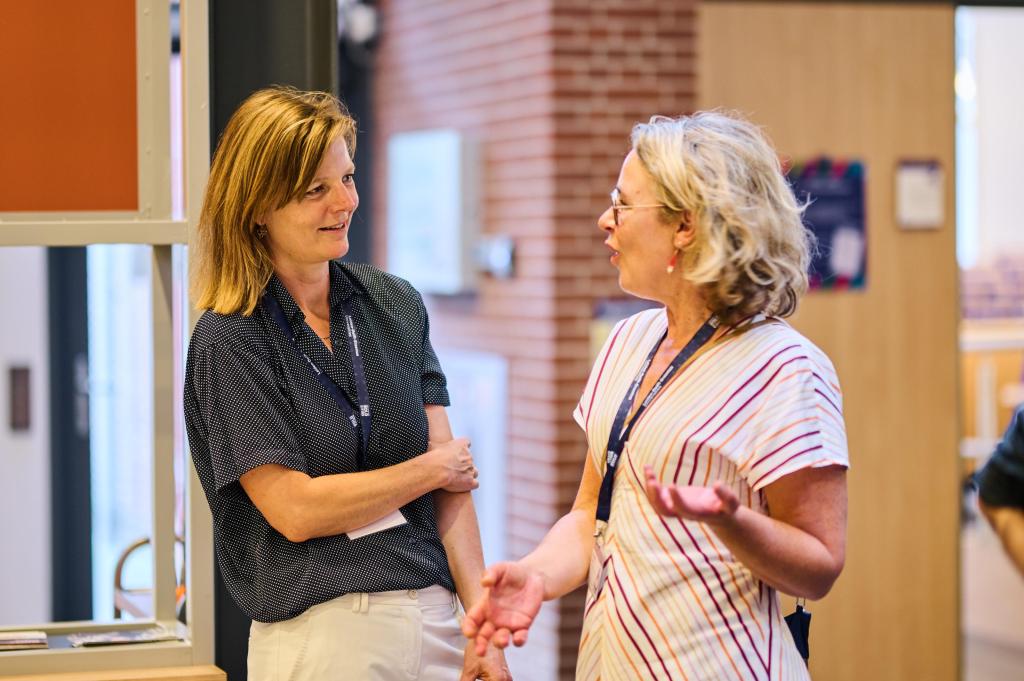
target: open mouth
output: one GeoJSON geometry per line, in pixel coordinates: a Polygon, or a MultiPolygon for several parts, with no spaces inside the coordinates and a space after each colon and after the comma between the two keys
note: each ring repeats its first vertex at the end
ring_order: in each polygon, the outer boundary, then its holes
{"type": "Polygon", "coordinates": [[[318,231],[325,232],[339,232],[345,229],[347,225],[344,223],[340,223],[335,225],[327,226],[319,228],[318,231]]]}

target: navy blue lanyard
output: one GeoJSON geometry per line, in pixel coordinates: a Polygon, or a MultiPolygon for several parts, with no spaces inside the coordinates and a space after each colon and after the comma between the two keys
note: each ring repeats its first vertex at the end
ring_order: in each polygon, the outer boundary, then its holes
{"type": "Polygon", "coordinates": [[[718,326],[717,316],[711,316],[663,372],[627,424],[626,420],[646,373],[667,333],[663,334],[655,345],[642,365],[621,403],[609,434],[607,449],[606,468],[599,495],[596,516],[598,523],[595,536],[600,533],[610,516],[613,485],[618,462],[624,446],[628,440],[632,430],[642,414],[672,376],[677,373],[694,354],[712,338],[718,326]]]}
{"type": "Polygon", "coordinates": [[[304,352],[299,347],[294,332],[276,298],[268,292],[263,295],[263,304],[279,327],[288,338],[298,354],[304,359],[320,383],[346,415],[356,433],[359,443],[357,454],[359,470],[365,469],[365,461],[372,423],[370,411],[370,404],[366,377],[351,309],[347,300],[343,304],[346,325],[346,334],[351,352],[358,402],[358,416],[354,407],[334,381],[304,352]]]}

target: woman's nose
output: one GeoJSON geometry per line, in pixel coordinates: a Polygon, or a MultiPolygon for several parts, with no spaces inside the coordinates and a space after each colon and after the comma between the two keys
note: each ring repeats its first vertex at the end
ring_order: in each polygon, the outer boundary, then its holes
{"type": "Polygon", "coordinates": [[[354,212],[357,207],[359,202],[358,195],[354,186],[347,186],[344,184],[340,183],[334,187],[332,194],[332,208],[336,211],[345,211],[350,213],[354,212]]]}
{"type": "Polygon", "coordinates": [[[613,210],[610,205],[598,218],[598,226],[602,231],[611,232],[615,226],[613,216],[613,210]]]}

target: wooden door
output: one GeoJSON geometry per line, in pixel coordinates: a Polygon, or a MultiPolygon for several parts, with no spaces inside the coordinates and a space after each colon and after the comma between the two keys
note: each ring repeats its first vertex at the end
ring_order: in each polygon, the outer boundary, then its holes
{"type": "Polygon", "coordinates": [[[782,155],[798,161],[819,155],[861,160],[866,164],[867,280],[863,291],[811,292],[793,323],[832,357],[842,382],[851,458],[849,543],[846,569],[831,595],[813,607],[811,671],[816,681],[950,681],[959,677],[957,340],[958,302],[953,217],[954,121],[954,7],[950,4],[911,3],[745,2],[704,2],[698,27],[698,99],[700,108],[723,107],[741,110],[767,129],[782,155]],[[894,219],[894,172],[901,159],[937,159],[946,171],[945,225],[930,231],[901,231],[894,219]]]}

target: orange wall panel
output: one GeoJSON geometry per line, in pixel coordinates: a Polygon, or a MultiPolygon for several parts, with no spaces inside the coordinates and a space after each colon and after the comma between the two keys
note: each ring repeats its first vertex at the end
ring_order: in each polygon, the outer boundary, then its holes
{"type": "Polygon", "coordinates": [[[46,2],[4,2],[0,22],[0,211],[57,211],[138,210],[135,1],[129,0],[61,0],[46,2]]]}

